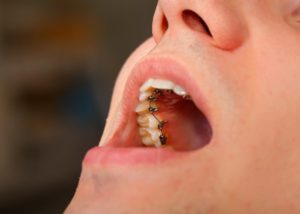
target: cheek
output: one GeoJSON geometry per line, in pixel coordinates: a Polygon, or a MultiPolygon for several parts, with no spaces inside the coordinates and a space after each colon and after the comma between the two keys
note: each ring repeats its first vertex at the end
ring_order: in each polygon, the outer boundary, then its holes
{"type": "Polygon", "coordinates": [[[257,99],[262,106],[261,107],[265,106],[265,115],[278,119],[273,122],[277,122],[278,125],[283,125],[283,124],[296,126],[298,124],[300,113],[300,62],[297,61],[297,56],[300,56],[300,46],[299,48],[299,54],[290,53],[281,49],[283,51],[280,53],[271,53],[265,58],[261,64],[262,66],[258,70],[256,82],[257,92],[257,99]]]}
{"type": "MultiPolygon", "coordinates": [[[[276,192],[281,192],[281,195],[299,195],[299,190],[295,190],[293,186],[296,180],[300,178],[300,144],[300,134],[299,130],[300,112],[300,63],[298,59],[300,55],[300,43],[291,38],[284,40],[276,39],[269,41],[269,48],[262,49],[256,46],[259,53],[255,58],[255,67],[253,71],[255,73],[255,77],[251,84],[251,89],[254,99],[254,103],[251,103],[253,113],[249,119],[251,126],[248,131],[255,139],[248,143],[245,149],[249,154],[249,160],[245,180],[251,180],[254,186],[258,186],[265,198],[270,197],[275,199],[276,192]]],[[[257,197],[250,187],[247,191],[242,187],[248,194],[253,194],[253,198],[257,197]]],[[[280,201],[284,198],[276,198],[280,201]]]]}
{"type": "Polygon", "coordinates": [[[284,207],[289,203],[298,203],[297,198],[300,193],[299,189],[295,188],[300,178],[300,134],[299,130],[300,112],[300,62],[298,59],[300,55],[300,36],[287,36],[274,34],[267,37],[261,38],[262,44],[256,41],[253,45],[249,52],[249,57],[245,59],[246,70],[241,68],[235,73],[235,77],[240,80],[243,84],[236,100],[242,106],[240,115],[244,120],[243,124],[239,123],[239,136],[241,136],[234,147],[231,145],[224,149],[225,153],[237,156],[235,161],[229,161],[227,171],[233,170],[228,176],[232,182],[228,186],[232,187],[233,194],[240,193],[238,198],[233,197],[232,204],[241,199],[245,206],[252,201],[272,207],[275,204],[284,207]],[[241,78],[247,71],[251,77],[244,79],[241,78]],[[263,200],[267,200],[264,204],[263,200]]]}
{"type": "Polygon", "coordinates": [[[253,48],[254,55],[253,66],[254,77],[251,88],[252,93],[255,99],[256,110],[259,112],[262,119],[269,122],[269,126],[264,128],[264,129],[273,127],[273,131],[281,134],[278,140],[284,140],[283,135],[287,137],[292,135],[300,140],[300,134],[298,134],[297,125],[300,118],[300,61],[298,59],[300,55],[300,34],[297,34],[292,31],[287,30],[279,35],[273,34],[261,39],[263,45],[259,44],[253,48]]]}

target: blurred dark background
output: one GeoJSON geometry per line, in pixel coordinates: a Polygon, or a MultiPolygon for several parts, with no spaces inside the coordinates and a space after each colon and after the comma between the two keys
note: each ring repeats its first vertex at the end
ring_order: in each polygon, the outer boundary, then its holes
{"type": "Polygon", "coordinates": [[[155,7],[156,1],[147,0],[143,1],[139,0],[118,1],[110,0],[0,0],[1,4],[0,23],[0,157],[0,213],[62,213],[72,197],[79,178],[82,160],[86,151],[90,148],[97,145],[101,135],[109,104],[114,81],[122,64],[133,49],[144,40],[151,35],[151,20],[155,7]]]}

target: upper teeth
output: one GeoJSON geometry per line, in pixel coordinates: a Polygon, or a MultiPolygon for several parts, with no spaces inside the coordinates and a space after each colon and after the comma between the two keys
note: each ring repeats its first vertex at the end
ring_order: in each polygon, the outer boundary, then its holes
{"type": "Polygon", "coordinates": [[[181,86],[177,85],[171,81],[167,80],[157,79],[150,79],[142,85],[140,89],[139,102],[135,110],[138,115],[137,121],[139,126],[139,133],[142,139],[142,143],[147,146],[154,146],[159,147],[165,144],[167,139],[163,131],[163,129],[165,122],[164,120],[160,120],[159,117],[154,115],[159,109],[156,102],[161,93],[160,89],[161,90],[172,90],[176,94],[183,97],[187,98],[189,97],[187,93],[181,86]]]}
{"type": "Polygon", "coordinates": [[[140,91],[139,101],[145,101],[151,94],[152,93],[151,90],[156,89],[169,90],[173,90],[174,92],[175,93],[180,96],[187,96],[188,94],[181,86],[177,85],[171,81],[170,80],[154,79],[150,79],[147,81],[141,86],[140,91]]]}

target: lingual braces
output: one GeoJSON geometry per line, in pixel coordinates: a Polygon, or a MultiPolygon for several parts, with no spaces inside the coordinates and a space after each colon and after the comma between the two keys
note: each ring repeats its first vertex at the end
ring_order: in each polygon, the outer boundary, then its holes
{"type": "Polygon", "coordinates": [[[156,102],[158,99],[163,93],[163,91],[159,89],[154,89],[153,93],[148,97],[149,105],[148,110],[153,117],[158,121],[158,127],[157,127],[160,131],[161,133],[159,137],[159,139],[162,145],[166,145],[167,141],[167,138],[163,130],[165,125],[168,122],[164,120],[161,120],[154,114],[159,111],[158,107],[153,106],[152,103],[156,102]]]}

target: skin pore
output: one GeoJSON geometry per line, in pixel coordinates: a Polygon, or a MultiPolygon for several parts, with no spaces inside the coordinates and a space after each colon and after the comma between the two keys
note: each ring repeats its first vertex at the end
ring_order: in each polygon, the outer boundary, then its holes
{"type": "Polygon", "coordinates": [[[135,66],[142,61],[154,58],[172,59],[185,65],[188,75],[193,76],[209,105],[213,126],[213,141],[205,147],[192,152],[190,156],[165,163],[126,165],[113,165],[108,166],[100,161],[91,163],[87,157],[83,163],[82,173],[75,195],[64,213],[249,213],[300,213],[300,133],[299,129],[300,113],[300,32],[300,0],[253,0],[249,1],[233,0],[159,0],[153,20],[153,36],[138,48],[129,58],[122,69],[116,84],[109,114],[104,134],[101,140],[101,146],[125,130],[120,128],[120,118],[125,117],[120,110],[123,100],[123,91],[128,87],[127,82],[135,66]]]}

